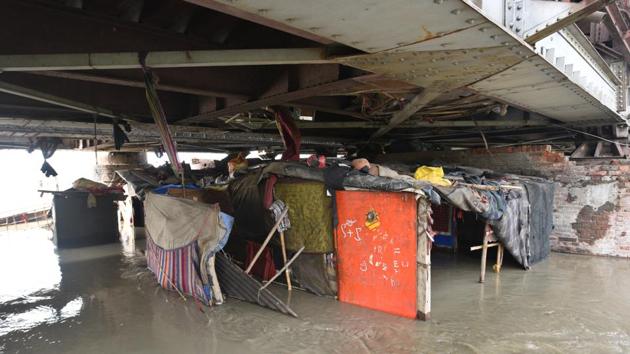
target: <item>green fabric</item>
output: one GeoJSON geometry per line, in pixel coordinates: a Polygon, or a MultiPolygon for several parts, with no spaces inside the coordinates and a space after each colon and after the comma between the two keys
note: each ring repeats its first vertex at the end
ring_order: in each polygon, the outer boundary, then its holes
{"type": "Polygon", "coordinates": [[[283,201],[290,208],[288,213],[292,227],[285,232],[287,250],[296,251],[305,246],[304,252],[313,253],[328,253],[333,251],[332,201],[331,197],[327,196],[324,184],[320,182],[304,181],[280,181],[275,186],[275,197],[283,201]]]}

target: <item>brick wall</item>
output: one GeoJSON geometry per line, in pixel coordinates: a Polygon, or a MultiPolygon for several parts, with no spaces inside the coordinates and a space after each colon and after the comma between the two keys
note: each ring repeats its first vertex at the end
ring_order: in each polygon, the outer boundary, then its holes
{"type": "Polygon", "coordinates": [[[489,153],[484,149],[480,149],[440,152],[428,152],[388,155],[388,161],[414,162],[434,165],[445,164],[456,164],[494,170],[500,172],[545,177],[555,182],[554,210],[554,230],[551,236],[552,250],[573,253],[626,257],[630,257],[630,160],[603,160],[571,161],[561,152],[552,151],[550,146],[524,146],[493,149],[489,153]]]}

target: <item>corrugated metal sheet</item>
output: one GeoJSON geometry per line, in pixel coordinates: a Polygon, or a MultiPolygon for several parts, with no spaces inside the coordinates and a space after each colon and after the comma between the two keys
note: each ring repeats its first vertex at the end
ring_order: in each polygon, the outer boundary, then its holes
{"type": "Polygon", "coordinates": [[[216,263],[215,265],[218,279],[222,290],[229,296],[241,300],[257,304],[282,313],[295,317],[299,317],[291,308],[267,289],[258,290],[264,285],[246,273],[239,267],[230,261],[228,257],[221,252],[216,255],[216,263]]]}

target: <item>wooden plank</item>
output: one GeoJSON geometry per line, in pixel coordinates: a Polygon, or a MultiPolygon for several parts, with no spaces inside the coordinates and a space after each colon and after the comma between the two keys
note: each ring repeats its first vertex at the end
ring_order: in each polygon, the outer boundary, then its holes
{"type": "Polygon", "coordinates": [[[431,238],[429,234],[428,227],[429,222],[428,217],[431,209],[429,201],[424,198],[419,198],[417,205],[417,260],[417,318],[424,321],[430,320],[431,316],[431,238]]]}

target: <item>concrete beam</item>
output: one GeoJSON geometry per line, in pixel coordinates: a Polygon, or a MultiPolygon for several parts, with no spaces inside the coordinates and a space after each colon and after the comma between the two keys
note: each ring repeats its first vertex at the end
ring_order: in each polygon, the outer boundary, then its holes
{"type": "MultiPolygon", "coordinates": [[[[290,48],[286,49],[250,49],[216,50],[166,51],[156,51],[147,53],[146,66],[155,68],[208,67],[273,65],[318,64],[329,63],[325,48],[290,48]]],[[[114,53],[90,53],[56,54],[16,55],[0,55],[0,71],[88,70],[141,69],[137,52],[116,52],[114,53]]]]}

